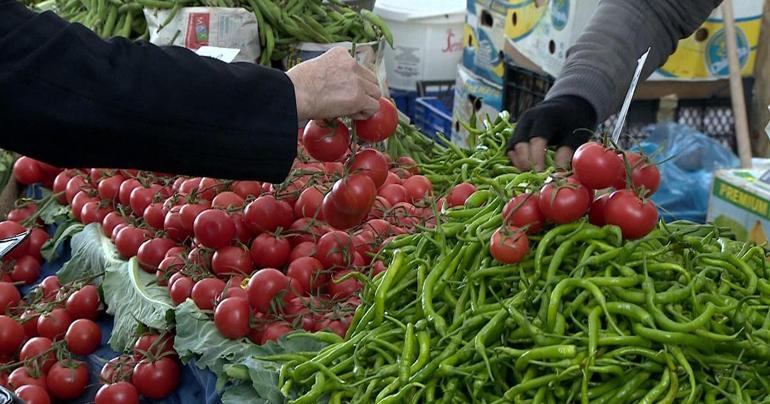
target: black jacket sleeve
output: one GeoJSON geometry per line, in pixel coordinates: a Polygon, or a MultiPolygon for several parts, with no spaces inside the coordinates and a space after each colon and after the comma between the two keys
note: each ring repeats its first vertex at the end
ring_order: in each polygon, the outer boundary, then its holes
{"type": "Polygon", "coordinates": [[[0,0],[0,148],[11,150],[62,167],[94,167],[131,168],[200,176],[280,182],[287,176],[296,153],[298,120],[293,84],[283,72],[246,63],[227,64],[213,59],[200,57],[186,49],[174,47],[165,48],[121,39],[103,40],[81,25],[68,23],[51,13],[36,14],[13,0],[0,0]]]}

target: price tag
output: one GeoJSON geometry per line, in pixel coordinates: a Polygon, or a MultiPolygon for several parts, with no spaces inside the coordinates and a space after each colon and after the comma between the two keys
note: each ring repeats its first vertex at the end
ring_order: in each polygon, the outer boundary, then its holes
{"type": "Polygon", "coordinates": [[[239,49],[228,48],[224,48],[208,46],[201,46],[196,52],[199,56],[210,57],[227,63],[231,63],[240,52],[239,49]]]}

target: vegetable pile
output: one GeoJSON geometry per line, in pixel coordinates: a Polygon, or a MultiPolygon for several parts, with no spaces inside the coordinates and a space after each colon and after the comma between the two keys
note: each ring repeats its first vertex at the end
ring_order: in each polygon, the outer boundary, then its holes
{"type": "MultiPolygon", "coordinates": [[[[770,285],[764,248],[732,241],[722,228],[682,222],[659,224],[646,234],[628,234],[623,224],[600,227],[589,223],[586,217],[558,225],[553,217],[543,223],[544,233],[521,226],[533,248],[510,263],[502,263],[495,252],[495,235],[504,224],[503,209],[512,197],[542,188],[549,174],[516,173],[487,157],[502,150],[508,125],[503,118],[479,134],[480,146],[473,152],[447,148],[445,163],[420,167],[436,185],[472,181],[477,189],[459,206],[446,208],[433,228],[394,239],[382,252],[389,262],[388,269],[367,285],[344,342],[333,344],[315,354],[261,357],[279,366],[282,391],[293,403],[311,403],[326,398],[331,402],[384,402],[479,401],[496,403],[532,400],[536,402],[744,402],[764,400],[770,391],[767,330],[770,325],[770,285]]],[[[627,185],[638,184],[633,179],[635,164],[627,164],[627,185]]],[[[635,198],[653,188],[631,187],[635,198]]],[[[467,186],[453,193],[465,195],[472,190],[467,186]]],[[[575,189],[585,184],[576,182],[564,189],[575,189]]]]}
{"type": "Polygon", "coordinates": [[[383,38],[392,46],[392,33],[382,19],[368,10],[356,10],[338,0],[327,2],[320,0],[191,0],[174,1],[164,0],[91,1],[68,0],[46,0],[35,5],[42,10],[51,8],[66,20],[82,24],[104,38],[121,37],[132,39],[148,40],[150,36],[143,10],[170,10],[170,14],[160,29],[165,29],[182,7],[216,7],[243,8],[255,14],[259,29],[259,36],[262,52],[259,63],[267,66],[274,62],[282,62],[294,52],[296,44],[304,42],[325,44],[341,42],[364,43],[378,41],[383,38]]]}

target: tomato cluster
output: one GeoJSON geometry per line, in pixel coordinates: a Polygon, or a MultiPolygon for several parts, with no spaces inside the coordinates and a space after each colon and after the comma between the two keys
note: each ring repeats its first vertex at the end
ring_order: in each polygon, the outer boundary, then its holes
{"type": "MultiPolygon", "coordinates": [[[[520,262],[526,255],[529,249],[527,235],[540,233],[546,223],[563,224],[574,222],[588,215],[589,222],[598,226],[615,225],[620,228],[624,238],[631,239],[641,238],[654,229],[658,220],[658,213],[654,203],[647,198],[656,192],[660,183],[660,174],[655,164],[645,156],[630,152],[619,153],[598,143],[583,144],[576,152],[572,160],[573,175],[556,175],[537,192],[524,193],[513,198],[505,206],[502,213],[504,225],[493,234],[490,243],[490,252],[495,259],[504,263],[520,262]],[[603,193],[596,197],[596,191],[615,188],[613,192],[603,193]]],[[[452,192],[458,192],[459,184],[452,192]]]]}

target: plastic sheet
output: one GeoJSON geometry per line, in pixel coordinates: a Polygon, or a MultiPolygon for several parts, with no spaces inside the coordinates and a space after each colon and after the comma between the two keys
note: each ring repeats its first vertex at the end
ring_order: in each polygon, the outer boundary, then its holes
{"type": "Polygon", "coordinates": [[[689,220],[700,223],[705,222],[711,185],[715,170],[740,167],[739,158],[730,150],[716,141],[688,126],[670,123],[650,126],[644,129],[648,134],[645,140],[631,150],[641,150],[657,163],[661,174],[661,186],[652,199],[657,206],[663,219],[667,221],[678,220],[689,220]]]}

